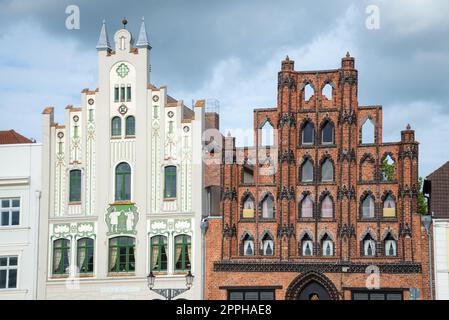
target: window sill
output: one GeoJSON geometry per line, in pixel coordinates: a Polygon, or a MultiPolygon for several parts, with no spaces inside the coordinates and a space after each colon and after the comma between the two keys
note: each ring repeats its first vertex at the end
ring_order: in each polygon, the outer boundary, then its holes
{"type": "Polygon", "coordinates": [[[135,203],[136,202],[128,201],[116,201],[110,204],[111,206],[118,205],[134,205],[135,203]]]}
{"type": "Polygon", "coordinates": [[[137,137],[134,135],[129,135],[125,136],[125,139],[134,139],[137,137]]]}
{"type": "Polygon", "coordinates": [[[164,198],[163,201],[166,202],[173,202],[177,200],[177,198],[164,198]]]}
{"type": "Polygon", "coordinates": [[[80,273],[79,276],[79,278],[92,278],[96,276],[92,273],[80,273]]]}
{"type": "Polygon", "coordinates": [[[239,222],[256,222],[256,219],[254,218],[241,218],[240,217],[239,222]]]}
{"type": "Polygon", "coordinates": [[[112,273],[108,273],[107,277],[131,277],[135,276],[135,274],[133,271],[132,273],[128,272],[114,272],[112,273]]]}
{"type": "Polygon", "coordinates": [[[260,217],[259,222],[263,223],[267,222],[265,223],[270,223],[278,221],[274,218],[261,218],[260,217]]]}
{"type": "Polygon", "coordinates": [[[81,205],[83,203],[80,201],[75,201],[73,202],[69,202],[68,205],[71,206],[81,205]]]}
{"type": "Polygon", "coordinates": [[[109,139],[114,140],[118,140],[122,139],[122,136],[111,136],[111,138],[109,139]]]}
{"type": "Polygon", "coordinates": [[[53,280],[57,280],[69,278],[69,274],[63,274],[59,275],[55,275],[49,276],[49,279],[53,280]]]}

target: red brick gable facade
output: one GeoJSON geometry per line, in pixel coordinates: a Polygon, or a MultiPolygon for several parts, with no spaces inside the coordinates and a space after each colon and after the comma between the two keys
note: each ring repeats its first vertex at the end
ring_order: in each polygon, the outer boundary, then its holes
{"type": "Polygon", "coordinates": [[[420,298],[429,298],[427,252],[427,240],[417,211],[418,159],[418,144],[409,125],[401,134],[401,141],[394,143],[382,143],[382,106],[358,106],[358,76],[354,59],[348,55],[342,59],[342,68],[334,70],[303,72],[294,71],[294,62],[287,57],[283,62],[278,77],[278,91],[277,108],[254,110],[254,147],[236,148],[234,137],[225,137],[225,149],[223,154],[221,215],[209,219],[209,227],[206,234],[206,299],[243,298],[246,293],[273,294],[275,299],[296,299],[311,298],[350,299],[358,294],[365,297],[367,280],[371,271],[380,272],[380,285],[376,293],[409,299],[411,288],[419,289],[420,298]],[[274,128],[276,144],[267,148],[261,144],[263,133],[261,129],[268,123],[274,128]],[[373,141],[366,143],[362,137],[362,126],[369,121],[373,126],[373,141]],[[310,98],[305,97],[307,86],[314,91],[310,98]],[[326,84],[331,88],[326,95],[322,94],[326,84]],[[386,166],[386,158],[393,163],[386,166]]]}

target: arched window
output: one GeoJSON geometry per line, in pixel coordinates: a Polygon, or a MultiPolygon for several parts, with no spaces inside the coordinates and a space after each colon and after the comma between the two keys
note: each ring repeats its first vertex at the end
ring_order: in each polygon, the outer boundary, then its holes
{"type": "Polygon", "coordinates": [[[329,182],[334,180],[334,169],[332,161],[328,158],[323,162],[321,170],[321,177],[323,182],[329,182]]]}
{"type": "Polygon", "coordinates": [[[314,94],[314,90],[312,86],[309,83],[305,85],[304,90],[304,99],[305,101],[309,101],[314,94]]]}
{"type": "Polygon", "coordinates": [[[302,144],[313,144],[314,142],[314,128],[313,124],[309,121],[307,121],[303,127],[302,132],[302,144]]]}
{"type": "Polygon", "coordinates": [[[115,201],[124,201],[131,200],[131,169],[128,163],[123,162],[117,165],[115,175],[115,201]]]}
{"type": "Polygon", "coordinates": [[[363,238],[363,255],[369,257],[374,257],[376,254],[376,243],[369,233],[363,238]]]}
{"type": "Polygon", "coordinates": [[[252,236],[250,234],[246,233],[242,240],[243,248],[243,255],[246,256],[253,256],[254,254],[254,240],[252,236]]]}
{"type": "Polygon", "coordinates": [[[312,256],[313,254],[313,242],[309,235],[307,233],[302,237],[301,242],[301,251],[303,256],[312,256]]]}
{"type": "Polygon", "coordinates": [[[254,218],[254,202],[251,196],[248,195],[244,200],[243,203],[243,208],[242,217],[248,219],[254,218]]]}
{"type": "Polygon", "coordinates": [[[93,273],[94,269],[94,240],[90,238],[82,238],[77,241],[77,265],[79,269],[79,274],[93,273]]]}
{"type": "Polygon", "coordinates": [[[327,233],[321,238],[322,255],[325,256],[333,256],[334,253],[333,242],[332,240],[327,233]]]}
{"type": "Polygon", "coordinates": [[[59,239],[54,241],[53,242],[53,269],[52,267],[53,274],[60,275],[67,274],[69,273],[70,257],[70,241],[67,239],[59,239]]]}
{"type": "Polygon", "coordinates": [[[383,217],[394,217],[396,216],[395,207],[395,201],[392,196],[391,194],[388,194],[384,201],[383,206],[383,217]]]}
{"type": "Polygon", "coordinates": [[[328,194],[322,201],[321,206],[321,217],[324,218],[332,218],[333,216],[333,204],[332,200],[328,194]]]}
{"type": "Polygon", "coordinates": [[[121,118],[117,116],[115,117],[113,117],[111,123],[111,135],[114,137],[121,136],[121,118]]]}
{"type": "Polygon", "coordinates": [[[191,269],[191,237],[187,235],[180,235],[175,237],[175,270],[180,271],[187,271],[191,269]]]}
{"type": "Polygon", "coordinates": [[[383,181],[391,181],[395,180],[395,163],[391,156],[389,155],[387,155],[382,161],[382,177],[383,181]]]}
{"type": "Polygon", "coordinates": [[[167,199],[171,199],[176,198],[177,194],[177,170],[175,166],[166,166],[164,170],[164,198],[167,199]]]}
{"type": "Polygon", "coordinates": [[[273,219],[274,217],[274,202],[273,197],[269,194],[267,195],[266,195],[262,201],[262,218],[267,219],[273,219]]]}
{"type": "Polygon", "coordinates": [[[330,100],[332,100],[332,86],[328,83],[323,87],[322,91],[322,95],[325,99],[330,100]]]}
{"type": "Polygon", "coordinates": [[[127,273],[135,271],[135,239],[131,237],[121,236],[123,237],[116,237],[109,240],[109,271],[113,273],[127,273]]]}
{"type": "Polygon", "coordinates": [[[374,207],[375,203],[374,202],[374,198],[370,195],[366,195],[362,202],[362,218],[374,218],[375,213],[375,209],[374,207]]]}
{"type": "Polygon", "coordinates": [[[135,136],[135,117],[133,116],[128,116],[126,119],[126,136],[135,136]]]}
{"type": "Polygon", "coordinates": [[[322,128],[322,143],[325,144],[333,144],[334,142],[334,128],[333,124],[329,121],[326,121],[322,128]]]}
{"type": "Polygon", "coordinates": [[[262,238],[262,252],[264,256],[272,256],[274,253],[274,246],[273,237],[267,232],[262,238]]]}
{"type": "Polygon", "coordinates": [[[301,181],[304,182],[313,182],[313,172],[314,170],[312,162],[310,159],[308,159],[303,162],[301,170],[301,181]]]}
{"type": "Polygon", "coordinates": [[[168,241],[166,236],[159,235],[151,238],[151,271],[167,271],[168,260],[167,257],[167,245],[168,241]]]}
{"type": "Polygon", "coordinates": [[[392,237],[391,233],[388,233],[384,240],[385,246],[385,255],[388,256],[396,256],[397,254],[397,243],[393,236],[392,237]]]}
{"type": "Polygon", "coordinates": [[[362,144],[373,144],[375,141],[375,127],[372,119],[368,117],[364,122],[362,125],[362,144]]]}
{"type": "Polygon", "coordinates": [[[311,195],[308,195],[302,199],[300,206],[301,204],[301,218],[312,218],[313,216],[313,202],[310,196],[311,195]]]}
{"type": "Polygon", "coordinates": [[[261,145],[264,146],[271,146],[273,145],[274,135],[273,127],[269,121],[266,121],[262,127],[260,131],[261,131],[261,145]]]}
{"type": "Polygon", "coordinates": [[[70,179],[69,198],[69,202],[80,202],[81,200],[81,170],[71,170],[70,173],[70,179]]]}

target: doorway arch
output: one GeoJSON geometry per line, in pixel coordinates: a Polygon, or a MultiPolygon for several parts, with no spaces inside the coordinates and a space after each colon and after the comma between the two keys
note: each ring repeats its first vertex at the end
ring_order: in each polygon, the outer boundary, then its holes
{"type": "Polygon", "coordinates": [[[295,278],[290,284],[286,291],[286,300],[338,300],[338,291],[334,284],[333,284],[331,280],[322,274],[312,271],[300,275],[295,278]]]}

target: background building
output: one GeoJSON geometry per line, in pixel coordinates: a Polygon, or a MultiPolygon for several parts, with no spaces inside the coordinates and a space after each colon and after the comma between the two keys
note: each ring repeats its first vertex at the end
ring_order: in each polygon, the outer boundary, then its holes
{"type": "Polygon", "coordinates": [[[433,218],[433,241],[435,285],[435,298],[439,300],[449,300],[449,196],[448,192],[449,188],[449,162],[448,162],[428,176],[424,184],[424,192],[430,195],[430,203],[429,208],[433,218]]]}
{"type": "Polygon", "coordinates": [[[354,58],[348,54],[342,60],[341,68],[335,70],[315,71],[294,71],[294,62],[287,57],[283,62],[278,77],[278,92],[277,107],[254,110],[254,147],[236,148],[233,136],[225,137],[223,159],[221,212],[210,219],[206,237],[207,248],[206,299],[427,299],[429,295],[429,272],[427,242],[417,210],[418,180],[418,143],[410,126],[401,132],[401,141],[393,143],[382,142],[382,106],[360,106],[357,99],[358,77],[354,58]]]}
{"type": "Polygon", "coordinates": [[[37,261],[38,225],[41,182],[41,153],[42,145],[36,143],[12,130],[8,131],[0,131],[0,247],[0,300],[11,299],[36,299],[37,261]]]}
{"type": "Polygon", "coordinates": [[[192,288],[178,297],[186,299],[198,299],[202,297],[201,221],[203,210],[204,192],[201,136],[205,117],[204,102],[200,101],[191,109],[167,94],[167,88],[150,85],[150,46],[143,21],[136,41],[127,29],[125,20],[124,27],[116,32],[113,39],[114,47],[110,45],[104,22],[97,46],[99,61],[99,87],[95,90],[83,89],[80,107],[67,106],[65,116],[65,125],[54,123],[53,108],[46,108],[43,113],[43,176],[47,178],[43,184],[40,248],[39,281],[39,298],[54,299],[160,299],[163,298],[147,288],[147,277],[151,270],[156,276],[155,288],[186,288],[185,276],[190,270],[195,277],[192,288]]]}

